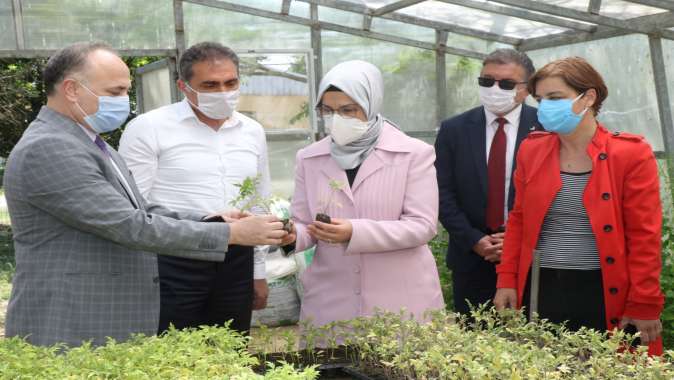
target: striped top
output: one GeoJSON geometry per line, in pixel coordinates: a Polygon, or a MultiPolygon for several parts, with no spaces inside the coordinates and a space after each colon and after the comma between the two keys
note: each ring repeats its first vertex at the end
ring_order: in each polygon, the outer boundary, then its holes
{"type": "Polygon", "coordinates": [[[592,172],[580,173],[571,173],[561,172],[562,187],[556,196],[545,217],[539,237],[537,248],[541,257],[541,267],[556,269],[593,270],[600,269],[600,262],[594,234],[585,208],[583,204],[583,193],[592,172]]]}

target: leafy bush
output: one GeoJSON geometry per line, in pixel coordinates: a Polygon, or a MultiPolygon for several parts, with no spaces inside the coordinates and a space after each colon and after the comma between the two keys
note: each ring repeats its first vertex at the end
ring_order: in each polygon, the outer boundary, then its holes
{"type": "Polygon", "coordinates": [[[295,355],[284,353],[282,358],[293,361],[293,357],[318,363],[334,361],[338,353],[370,377],[390,380],[417,379],[587,379],[674,379],[674,351],[667,351],[662,359],[649,357],[644,346],[635,352],[621,352],[626,342],[633,338],[618,330],[614,335],[583,329],[575,333],[546,321],[528,322],[522,313],[511,311],[500,315],[492,309],[473,312],[476,322],[467,327],[465,319],[458,323],[454,322],[454,315],[443,311],[434,313],[427,324],[404,318],[404,314],[383,313],[371,318],[361,318],[346,322],[337,322],[317,329],[305,326],[303,338],[309,350],[295,355]],[[321,349],[313,349],[316,341],[321,349]],[[345,346],[337,346],[341,342],[345,346]]]}
{"type": "Polygon", "coordinates": [[[663,339],[665,347],[674,348],[674,227],[673,222],[670,220],[663,224],[662,261],[663,265],[661,275],[661,287],[665,295],[665,306],[661,316],[663,327],[663,339]]]}
{"type": "Polygon", "coordinates": [[[246,351],[247,339],[236,333],[224,328],[205,327],[198,330],[182,331],[172,330],[162,337],[151,337],[137,336],[125,343],[118,343],[111,341],[105,346],[94,348],[88,345],[67,350],[57,346],[49,348],[33,346],[18,338],[0,339],[0,379],[60,379],[64,378],[81,379],[209,379],[213,378],[239,380],[252,379],[305,380],[315,379],[319,373],[311,366],[299,372],[288,364],[282,363],[278,365],[268,364],[266,374],[260,375],[255,373],[251,367],[258,365],[258,360],[246,351]]]}
{"type": "Polygon", "coordinates": [[[436,262],[437,267],[440,279],[440,282],[447,311],[448,310],[453,310],[453,300],[452,279],[450,269],[449,271],[446,261],[449,235],[445,229],[439,226],[438,234],[429,244],[436,262]]]}

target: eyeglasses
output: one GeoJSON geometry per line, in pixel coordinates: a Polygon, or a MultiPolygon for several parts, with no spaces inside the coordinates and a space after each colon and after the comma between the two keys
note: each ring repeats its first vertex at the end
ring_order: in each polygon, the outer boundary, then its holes
{"type": "Polygon", "coordinates": [[[478,77],[478,84],[483,87],[492,87],[497,81],[500,89],[507,90],[511,90],[515,88],[517,84],[525,84],[528,82],[519,82],[509,79],[497,80],[493,78],[478,77]]]}
{"type": "Polygon", "coordinates": [[[345,118],[357,118],[360,107],[356,104],[349,104],[342,106],[335,110],[327,106],[321,104],[316,107],[316,111],[319,117],[324,118],[333,116],[336,113],[345,118]]]}

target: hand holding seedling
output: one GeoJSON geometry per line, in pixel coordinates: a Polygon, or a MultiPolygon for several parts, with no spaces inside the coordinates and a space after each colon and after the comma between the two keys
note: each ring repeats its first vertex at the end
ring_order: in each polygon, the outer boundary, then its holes
{"type": "Polygon", "coordinates": [[[331,243],[345,243],[349,242],[352,236],[353,228],[352,223],[347,219],[343,219],[331,218],[331,222],[330,224],[318,221],[316,221],[307,227],[308,232],[313,238],[331,243]]]}
{"type": "Polygon", "coordinates": [[[232,210],[222,211],[208,215],[205,219],[209,219],[217,217],[222,217],[223,221],[228,223],[253,215],[247,211],[243,211],[236,209],[230,209],[232,210]]]}
{"type": "Polygon", "coordinates": [[[230,228],[230,244],[249,246],[264,245],[280,245],[288,233],[283,229],[284,225],[276,216],[269,215],[263,216],[250,216],[235,220],[229,224],[230,228]]]}
{"type": "Polygon", "coordinates": [[[289,233],[282,239],[281,246],[285,246],[294,243],[296,240],[297,234],[295,224],[291,221],[289,221],[289,227],[284,225],[284,229],[289,233]]]}
{"type": "Polygon", "coordinates": [[[627,317],[623,317],[620,324],[620,328],[623,329],[630,324],[634,325],[639,332],[642,345],[647,345],[650,343],[655,341],[661,335],[662,329],[662,324],[660,320],[645,320],[635,319],[627,317]]]}

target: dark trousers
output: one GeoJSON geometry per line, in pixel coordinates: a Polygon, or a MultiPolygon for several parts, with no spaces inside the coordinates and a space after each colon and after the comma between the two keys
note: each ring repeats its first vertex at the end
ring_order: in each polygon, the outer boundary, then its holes
{"type": "Polygon", "coordinates": [[[491,306],[496,290],[496,280],[497,278],[494,264],[486,261],[482,261],[472,271],[464,272],[455,270],[452,273],[454,308],[456,312],[466,315],[470,315],[470,305],[477,308],[482,304],[487,303],[491,306]]]}
{"type": "MultiPolygon", "coordinates": [[[[540,317],[559,324],[566,321],[566,326],[571,330],[575,331],[583,327],[592,328],[599,331],[606,331],[605,308],[601,270],[566,270],[541,268],[538,307],[538,313],[540,317]]],[[[523,296],[523,305],[528,310],[530,299],[530,277],[523,296]]]]}
{"type": "Polygon", "coordinates": [[[210,262],[160,255],[158,259],[159,268],[161,303],[159,329],[160,334],[168,329],[170,324],[180,329],[205,325],[214,326],[221,326],[229,320],[233,320],[230,326],[233,330],[246,333],[250,328],[253,296],[253,248],[231,245],[228,250],[224,262],[210,262]]]}

